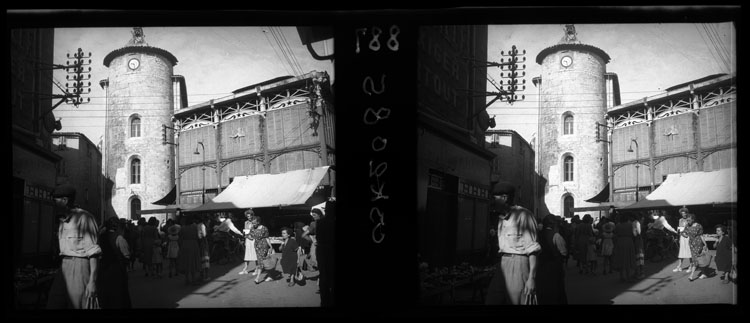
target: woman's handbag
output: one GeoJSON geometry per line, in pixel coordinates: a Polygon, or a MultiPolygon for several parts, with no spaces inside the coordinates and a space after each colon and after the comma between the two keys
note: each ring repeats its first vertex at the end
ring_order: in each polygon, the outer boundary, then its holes
{"type": "Polygon", "coordinates": [[[265,270],[272,270],[276,268],[277,262],[279,260],[275,257],[269,256],[261,261],[265,270]]]}
{"type": "Polygon", "coordinates": [[[538,305],[536,293],[527,293],[525,299],[524,305],[538,305]]]}
{"type": "Polygon", "coordinates": [[[300,286],[304,286],[305,284],[305,280],[306,278],[302,272],[301,268],[299,267],[297,267],[296,273],[294,277],[293,278],[300,286]]]}
{"type": "Polygon", "coordinates": [[[708,251],[707,247],[704,246],[704,247],[701,254],[697,256],[697,263],[699,267],[708,267],[711,261],[711,256],[708,251]]]}
{"type": "Polygon", "coordinates": [[[86,298],[85,303],[83,307],[85,309],[100,309],[100,308],[97,296],[91,296],[86,298]]]}

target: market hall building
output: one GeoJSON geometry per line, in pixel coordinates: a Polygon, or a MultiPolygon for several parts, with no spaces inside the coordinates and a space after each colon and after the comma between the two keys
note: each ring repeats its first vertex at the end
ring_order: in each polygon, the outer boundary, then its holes
{"type": "Polygon", "coordinates": [[[602,196],[612,194],[611,202],[622,206],[622,210],[667,210],[676,220],[678,208],[686,206],[697,215],[706,232],[713,232],[713,226],[720,223],[731,224],[736,219],[737,191],[737,97],[736,75],[716,74],[667,88],[663,93],[620,105],[607,112],[608,123],[611,127],[612,185],[611,192],[602,192],[602,196]]]}
{"type": "Polygon", "coordinates": [[[233,91],[232,95],[214,99],[180,109],[174,113],[174,129],[167,129],[167,142],[176,144],[177,169],[176,184],[171,192],[156,203],[168,206],[163,210],[174,216],[178,211],[209,214],[228,212],[243,220],[242,212],[248,207],[265,208],[255,212],[277,236],[278,224],[290,225],[293,219],[310,222],[310,205],[322,203],[331,195],[335,180],[334,166],[336,157],[334,107],[329,74],[314,71],[303,75],[279,77],[233,91]],[[285,195],[288,199],[267,199],[265,204],[257,201],[258,195],[249,193],[252,185],[283,186],[288,192],[304,191],[312,194],[305,197],[285,195]],[[283,177],[300,185],[295,188],[282,185],[283,177]],[[236,188],[245,185],[244,193],[236,188]],[[324,176],[318,178],[322,169],[324,176]]]}

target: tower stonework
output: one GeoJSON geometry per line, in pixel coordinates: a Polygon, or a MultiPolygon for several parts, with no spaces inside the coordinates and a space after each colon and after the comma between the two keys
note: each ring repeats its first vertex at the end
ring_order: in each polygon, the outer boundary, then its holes
{"type": "Polygon", "coordinates": [[[567,25],[565,35],[559,43],[541,51],[536,58],[536,62],[542,66],[542,73],[539,82],[540,107],[539,146],[537,153],[539,157],[538,173],[546,179],[544,190],[544,201],[550,214],[571,216],[573,212],[566,212],[565,205],[577,207],[594,206],[598,204],[584,202],[599,193],[606,186],[608,166],[606,141],[596,141],[597,122],[604,125],[607,108],[607,94],[606,65],[610,59],[604,51],[594,46],[583,44],[578,40],[573,25],[567,25]]]}
{"type": "Polygon", "coordinates": [[[162,208],[164,207],[151,204],[168,194],[174,185],[173,145],[162,144],[162,125],[173,127],[172,118],[174,109],[173,66],[177,64],[177,59],[165,50],[150,46],[145,42],[142,30],[134,28],[133,37],[124,47],[113,51],[104,58],[104,65],[110,69],[107,85],[106,160],[106,175],[114,182],[111,193],[111,207],[119,218],[138,218],[136,211],[162,208]]]}

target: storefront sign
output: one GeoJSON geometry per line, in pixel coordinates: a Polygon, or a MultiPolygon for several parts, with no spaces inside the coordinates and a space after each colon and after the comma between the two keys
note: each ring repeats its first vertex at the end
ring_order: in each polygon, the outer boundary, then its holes
{"type": "Polygon", "coordinates": [[[24,191],[24,196],[31,198],[43,200],[48,201],[52,201],[54,200],[52,196],[53,190],[51,189],[26,183],[24,191]]]}
{"type": "Polygon", "coordinates": [[[471,197],[485,199],[489,199],[489,190],[485,187],[467,182],[461,179],[459,179],[458,187],[458,191],[460,195],[470,196],[471,197]]]}

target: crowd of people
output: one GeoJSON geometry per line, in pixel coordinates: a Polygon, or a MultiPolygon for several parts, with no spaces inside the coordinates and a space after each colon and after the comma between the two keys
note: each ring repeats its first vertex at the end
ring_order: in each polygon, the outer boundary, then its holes
{"type": "MultiPolygon", "coordinates": [[[[568,304],[565,286],[565,269],[570,258],[576,261],[577,273],[596,277],[601,259],[601,276],[617,271],[621,282],[634,282],[645,277],[644,269],[646,244],[659,242],[658,248],[666,248],[661,242],[669,240],[669,234],[680,236],[679,259],[674,272],[686,271],[690,273],[688,281],[708,278],[715,275],[710,265],[711,260],[702,226],[685,206],[679,210],[681,216],[677,230],[670,225],[664,210],[652,210],[649,217],[640,212],[614,212],[608,217],[601,217],[595,224],[592,215],[575,216],[568,222],[562,217],[548,214],[541,220],[542,226],[537,225],[538,218],[528,209],[518,206],[512,206],[509,192],[494,191],[490,214],[498,219],[497,226],[490,229],[490,238],[495,240],[488,248],[489,252],[497,255],[495,273],[487,289],[485,303],[489,305],[508,304],[568,304]]],[[[716,225],[718,238],[715,244],[715,258],[716,270],[722,272],[721,281],[727,285],[736,272],[734,239],[728,235],[726,225],[716,225]]]]}
{"type": "Polygon", "coordinates": [[[276,253],[269,238],[269,229],[261,223],[261,219],[251,208],[245,211],[246,220],[242,231],[237,229],[230,216],[220,215],[213,219],[207,216],[191,215],[180,215],[177,221],[169,219],[162,224],[155,216],[148,219],[141,218],[135,223],[124,218],[110,217],[100,226],[93,215],[75,205],[75,188],[69,185],[60,185],[53,193],[59,217],[59,229],[56,233],[58,252],[61,257],[61,265],[49,292],[47,308],[54,309],[75,308],[91,308],[90,300],[96,298],[99,307],[107,309],[124,309],[132,307],[128,285],[129,273],[136,271],[136,260],[140,263],[145,276],[161,280],[166,262],[167,279],[183,275],[186,285],[195,285],[208,281],[213,249],[229,253],[229,240],[244,238],[243,268],[239,275],[250,274],[249,269],[252,262],[255,284],[286,278],[287,286],[304,285],[305,278],[302,270],[319,271],[319,284],[322,306],[332,305],[333,281],[333,268],[326,264],[332,261],[332,234],[335,200],[329,201],[329,216],[323,216],[324,212],[319,209],[312,209],[310,226],[300,222],[294,224],[295,229],[285,227],[281,229],[280,258],[276,253]],[[280,259],[281,271],[277,270],[277,263],[280,259]],[[322,238],[316,230],[324,231],[322,238]],[[325,258],[326,265],[317,258],[325,258]]]}

